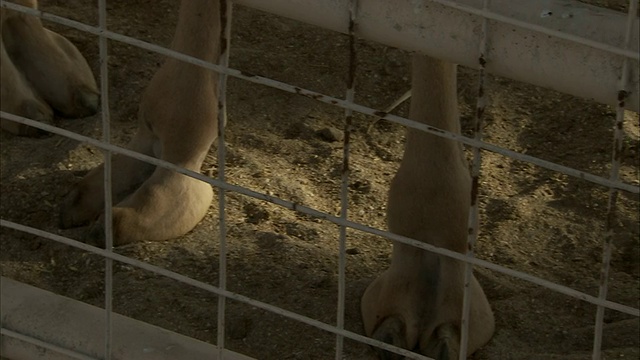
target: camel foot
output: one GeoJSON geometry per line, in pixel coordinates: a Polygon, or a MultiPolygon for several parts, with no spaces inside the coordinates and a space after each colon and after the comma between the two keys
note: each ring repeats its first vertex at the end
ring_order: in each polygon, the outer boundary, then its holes
{"type": "Polygon", "coordinates": [[[77,184],[65,197],[61,205],[61,210],[59,216],[59,227],[62,229],[66,229],[78,227],[86,225],[97,218],[101,213],[104,202],[100,194],[95,193],[93,197],[93,204],[91,200],[86,200],[86,195],[90,195],[89,192],[82,191],[81,184],[77,184]]]}
{"type": "MultiPolygon", "coordinates": [[[[20,116],[44,123],[52,123],[53,112],[49,106],[42,102],[35,99],[27,99],[23,100],[21,105],[13,109],[6,109],[4,105],[1,110],[20,116]]],[[[0,120],[0,127],[4,130],[15,135],[21,136],[41,138],[51,135],[50,133],[44,130],[4,119],[0,120]]],[[[3,96],[1,101],[5,101],[5,97],[3,96]]]]}
{"type": "Polygon", "coordinates": [[[101,215],[100,219],[90,225],[88,229],[84,234],[82,238],[82,242],[101,248],[106,248],[106,236],[104,224],[104,219],[101,215]]]}
{"type": "Polygon", "coordinates": [[[435,337],[430,338],[424,345],[421,345],[420,354],[431,357],[437,360],[456,360],[459,358],[460,346],[459,335],[457,327],[454,324],[449,323],[439,326],[435,331],[435,337]]]}
{"type": "MultiPolygon", "coordinates": [[[[394,316],[393,317],[389,317],[382,321],[373,333],[371,337],[382,342],[402,348],[407,349],[405,323],[400,317],[394,316]]],[[[382,360],[401,360],[405,357],[379,348],[375,348],[376,350],[377,357],[382,360]]]]}

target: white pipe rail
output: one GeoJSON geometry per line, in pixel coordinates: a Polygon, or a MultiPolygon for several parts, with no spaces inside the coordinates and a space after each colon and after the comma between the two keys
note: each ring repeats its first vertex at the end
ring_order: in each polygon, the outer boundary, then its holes
{"type": "MultiPolygon", "coordinates": [[[[103,309],[65,297],[4,277],[0,277],[0,302],[2,306],[0,349],[2,356],[11,359],[92,360],[104,359],[104,330],[106,326],[103,309]]],[[[218,359],[239,360],[254,360],[249,357],[227,350],[220,354],[216,346],[149,324],[114,313],[112,317],[114,331],[112,352],[120,359],[153,360],[214,360],[218,359]]]]}
{"type": "MultiPolygon", "coordinates": [[[[492,0],[490,10],[482,10],[482,0],[459,0],[455,1],[435,0],[363,0],[359,2],[357,36],[401,49],[420,51],[429,55],[478,69],[478,45],[481,41],[483,16],[490,20],[491,42],[486,55],[490,59],[485,68],[487,72],[519,81],[525,82],[614,106],[618,105],[619,82],[624,58],[630,59],[628,92],[631,93],[623,107],[639,112],[639,63],[638,44],[639,22],[637,16],[633,24],[633,38],[629,49],[623,48],[626,23],[626,14],[583,4],[573,0],[492,0]]],[[[347,34],[349,0],[235,0],[236,3],[347,34]]]]}

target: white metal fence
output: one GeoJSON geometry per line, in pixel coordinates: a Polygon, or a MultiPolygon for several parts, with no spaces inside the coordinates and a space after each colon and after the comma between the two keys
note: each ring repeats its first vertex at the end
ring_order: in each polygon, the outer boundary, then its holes
{"type": "MultiPolygon", "coordinates": [[[[341,187],[341,213],[337,216],[225,182],[225,165],[224,128],[226,113],[226,78],[230,76],[304,96],[345,109],[344,167],[348,169],[350,152],[348,140],[353,111],[381,118],[460,142],[474,148],[472,174],[476,182],[481,170],[481,149],[490,151],[610,188],[607,219],[612,218],[619,191],[640,194],[640,187],[619,181],[619,158],[625,107],[638,111],[638,0],[630,0],[628,14],[623,24],[620,16],[609,13],[595,14],[573,9],[568,1],[518,2],[492,1],[409,1],[398,4],[379,0],[305,1],[277,0],[268,1],[240,0],[235,2],[347,33],[353,46],[356,37],[363,37],[412,50],[417,50],[480,69],[474,138],[458,135],[354,103],[354,47],[350,55],[351,71],[344,100],[263,77],[246,74],[227,66],[228,52],[223,55],[219,64],[208,63],[147,42],[110,31],[106,27],[106,0],[99,0],[99,26],[93,26],[3,1],[1,7],[27,13],[98,36],[100,47],[101,104],[109,104],[108,63],[107,40],[114,40],[217,71],[222,74],[220,84],[220,128],[218,142],[218,178],[214,179],[169,163],[110,144],[110,117],[108,105],[102,108],[103,141],[3,112],[1,117],[92,145],[105,151],[105,198],[111,198],[109,179],[111,153],[122,154],[196,178],[218,188],[220,231],[219,287],[214,286],[150,264],[114,253],[111,226],[106,226],[106,251],[77,241],[1,218],[1,226],[36,235],[102,256],[106,259],[105,297],[105,359],[112,356],[111,330],[113,261],[132,265],[219,295],[217,346],[221,352],[225,347],[225,299],[231,299],[299,321],[336,335],[336,359],[342,359],[343,338],[347,338],[386,349],[414,359],[427,358],[368,338],[344,329],[344,318],[346,229],[350,228],[381,236],[466,262],[468,280],[473,266],[480,266],[539,285],[597,306],[593,351],[593,359],[600,359],[605,308],[636,316],[640,315],[639,309],[609,301],[607,295],[611,250],[611,230],[604,242],[599,296],[595,297],[568,287],[474,257],[471,250],[466,256],[348,220],[348,198],[349,172],[343,172],[341,187]],[[327,324],[227,290],[226,257],[225,192],[235,192],[340,225],[338,311],[336,324],[327,324]],[[610,177],[605,178],[490,144],[481,140],[482,114],[487,102],[484,86],[487,71],[590,98],[616,106],[616,124],[610,177]],[[542,68],[532,61],[520,61],[530,56],[534,45],[552,52],[563,50],[566,57],[541,56],[534,61],[549,61],[552,66],[542,68]],[[539,21],[560,7],[575,20],[571,25],[543,24],[539,21]],[[453,46],[450,37],[438,37],[418,25],[428,19],[446,34],[454,33],[460,35],[453,46]],[[451,20],[465,13],[469,27],[455,30],[449,24],[461,24],[451,20]],[[532,34],[540,35],[532,44],[523,40],[532,34]],[[473,28],[479,24],[481,31],[474,33],[473,28]],[[584,79],[578,74],[594,74],[584,79]],[[541,6],[549,12],[538,11],[541,6]]],[[[469,245],[472,250],[479,228],[477,201],[473,201],[469,223],[469,245]]],[[[462,324],[468,324],[469,309],[468,292],[466,288],[462,324]]],[[[111,202],[106,202],[105,216],[106,224],[111,224],[111,202]]],[[[462,348],[466,350],[467,328],[462,327],[462,348]]],[[[227,6],[226,18],[230,19],[232,6],[227,6]]],[[[231,31],[231,21],[226,21],[226,33],[231,31]]],[[[10,329],[3,329],[3,335],[11,335],[10,329]]],[[[463,349],[460,359],[467,357],[463,349]]]]}

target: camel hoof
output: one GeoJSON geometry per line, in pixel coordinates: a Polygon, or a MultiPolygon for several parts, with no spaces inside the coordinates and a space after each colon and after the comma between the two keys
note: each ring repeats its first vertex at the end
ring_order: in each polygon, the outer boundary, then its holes
{"type": "Polygon", "coordinates": [[[72,108],[68,111],[63,113],[64,116],[70,118],[81,118],[90,116],[95,114],[98,110],[100,99],[100,94],[91,89],[87,88],[79,88],[75,90],[73,97],[73,104],[72,108]]]}
{"type": "Polygon", "coordinates": [[[59,220],[59,228],[64,229],[68,229],[84,225],[77,214],[76,206],[78,202],[79,194],[78,190],[74,188],[65,196],[62,203],[60,207],[59,220]]]}
{"type": "Polygon", "coordinates": [[[41,139],[46,138],[52,136],[52,134],[47,131],[44,130],[23,125],[19,131],[18,135],[28,137],[41,139]]]}
{"type": "Polygon", "coordinates": [[[82,200],[82,192],[78,189],[77,186],[69,192],[65,197],[60,207],[59,220],[59,227],[62,229],[68,229],[86,225],[97,218],[98,214],[91,214],[91,211],[86,209],[86,207],[81,204],[87,202],[82,200]]]}
{"type": "Polygon", "coordinates": [[[43,138],[47,137],[51,135],[49,132],[33,127],[23,124],[16,123],[6,120],[1,120],[2,126],[1,124],[2,129],[12,134],[19,136],[35,138],[43,138]]]}
{"type": "MultiPolygon", "coordinates": [[[[389,317],[381,322],[373,333],[371,337],[382,342],[402,348],[407,348],[406,339],[405,323],[400,317],[395,316],[393,317],[389,317]]],[[[377,357],[382,360],[401,360],[405,357],[401,355],[377,348],[376,349],[377,357]]]]}
{"type": "Polygon", "coordinates": [[[455,360],[459,358],[460,343],[458,331],[456,326],[447,322],[446,324],[440,325],[435,331],[437,338],[435,339],[431,338],[429,342],[421,346],[420,353],[438,360],[455,360]]]}
{"type": "MultiPolygon", "coordinates": [[[[23,108],[23,112],[27,118],[44,123],[51,123],[53,119],[53,110],[45,103],[38,101],[25,101],[22,107],[23,108]]],[[[22,136],[35,137],[41,138],[52,134],[42,129],[31,127],[20,123],[20,129],[18,135],[22,136]]]]}
{"type": "Polygon", "coordinates": [[[88,230],[85,234],[82,240],[86,243],[103,249],[106,247],[105,231],[104,222],[104,217],[101,216],[99,220],[98,220],[90,226],[88,230]]]}
{"type": "MultiPolygon", "coordinates": [[[[52,122],[53,118],[53,111],[47,104],[35,97],[31,99],[23,99],[20,105],[13,109],[6,109],[4,108],[1,110],[13,113],[19,116],[25,117],[29,119],[48,124],[52,122]]],[[[2,119],[1,124],[2,129],[18,136],[33,137],[39,138],[51,135],[49,132],[30,126],[2,119]]]]}

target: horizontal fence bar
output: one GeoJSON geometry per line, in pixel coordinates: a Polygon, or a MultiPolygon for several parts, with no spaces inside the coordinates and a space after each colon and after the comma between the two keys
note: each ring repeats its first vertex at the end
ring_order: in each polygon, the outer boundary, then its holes
{"type": "MultiPolygon", "coordinates": [[[[61,347],[51,343],[19,333],[3,327],[0,327],[0,334],[9,338],[15,339],[32,345],[40,348],[52,351],[55,353],[63,355],[73,359],[82,360],[98,360],[100,359],[83,354],[77,352],[66,348],[61,347]]],[[[0,355],[6,355],[3,350],[0,355]]],[[[43,354],[39,352],[39,356],[43,354]]]]}
{"type": "MultiPolygon", "coordinates": [[[[109,31],[102,31],[98,28],[75,21],[29,8],[11,4],[10,8],[15,8],[30,14],[40,16],[44,19],[121,42],[209,69],[224,74],[291,93],[295,93],[322,102],[394,122],[399,124],[424,131],[434,135],[458,141],[466,145],[479,148],[510,157],[510,158],[534,164],[541,167],[608,187],[640,195],[640,187],[618,181],[615,181],[528,155],[520,153],[468,137],[443,130],[405,118],[344,100],[319,93],[253,74],[207,62],[175,51],[164,47],[146,42],[130,37],[109,31]]],[[[6,3],[2,3],[3,8],[6,3]]]]}
{"type": "MultiPolygon", "coordinates": [[[[633,94],[624,105],[628,109],[639,112],[640,76],[638,46],[639,19],[632,24],[634,30],[633,49],[620,48],[624,38],[624,14],[570,0],[550,0],[542,2],[526,0],[495,0],[492,8],[504,10],[501,14],[471,6],[472,0],[461,1],[431,0],[406,1],[404,6],[385,0],[367,0],[360,3],[358,37],[411,51],[420,51],[429,55],[478,69],[477,46],[480,40],[481,26],[484,17],[492,19],[492,45],[488,52],[493,61],[485,66],[487,72],[597,101],[617,107],[618,81],[623,57],[631,58],[629,91],[633,94]],[[544,16],[555,12],[556,16],[544,16]]],[[[235,0],[236,3],[347,34],[348,30],[348,0],[319,1],[315,0],[235,0]]],[[[97,35],[101,33],[95,27],[38,10],[0,0],[2,7],[26,13],[97,35]]],[[[105,37],[135,45],[107,31],[105,37]]]]}
{"type": "Polygon", "coordinates": [[[221,296],[292,319],[334,334],[343,336],[359,342],[378,347],[403,355],[416,360],[434,360],[429,358],[398,347],[393,346],[344,329],[339,329],[332,325],[262,302],[243,295],[219,288],[178,273],[135,259],[99,248],[68,238],[24,225],[0,219],[0,226],[31,234],[77,248],[97,255],[142,269],[221,296]]]}
{"type": "MultiPolygon", "coordinates": [[[[269,79],[254,75],[249,75],[238,70],[223,67],[182,54],[168,49],[114,33],[106,32],[105,36],[174,58],[252,82],[276,88],[287,92],[299,94],[322,102],[358,112],[367,115],[374,116],[445,138],[454,140],[470,146],[479,148],[503,155],[518,160],[534,164],[541,167],[608,187],[640,195],[640,187],[619,181],[615,181],[599,176],[507,149],[481,141],[437,128],[405,118],[344,100],[269,79]]],[[[42,127],[36,122],[0,110],[0,117],[46,130],[48,126],[42,127]]],[[[70,131],[65,136],[73,138],[70,131]]]]}
{"type": "MultiPolygon", "coordinates": [[[[559,285],[526,273],[514,270],[477,258],[470,258],[460,253],[428,244],[396,234],[361,224],[299,204],[275,197],[240,186],[220,181],[196,172],[188,170],[165,161],[110,144],[63,129],[3,112],[0,112],[0,117],[21,123],[92,145],[98,148],[127,156],[189,176],[217,187],[271,203],[343,226],[396,241],[475,265],[489,269],[539,285],[569,296],[577,298],[596,305],[600,305],[621,312],[640,317],[640,310],[632,307],[601,299],[565,286],[559,285]]],[[[0,220],[0,227],[11,222],[0,220]]]]}
{"type": "MultiPolygon", "coordinates": [[[[409,1],[367,0],[360,3],[358,37],[406,50],[422,52],[431,56],[474,68],[479,68],[477,46],[480,41],[483,17],[492,20],[492,40],[487,54],[492,60],[484,69],[490,73],[585,98],[613,106],[617,105],[618,82],[623,58],[632,59],[629,91],[634,94],[625,104],[625,108],[638,112],[640,91],[638,41],[639,22],[637,16],[634,25],[633,49],[623,48],[626,14],[584,4],[574,0],[492,0],[491,11],[482,9],[482,0],[413,0],[409,1]]],[[[315,0],[235,0],[240,4],[347,34],[348,0],[319,1],[315,0]]]]}

